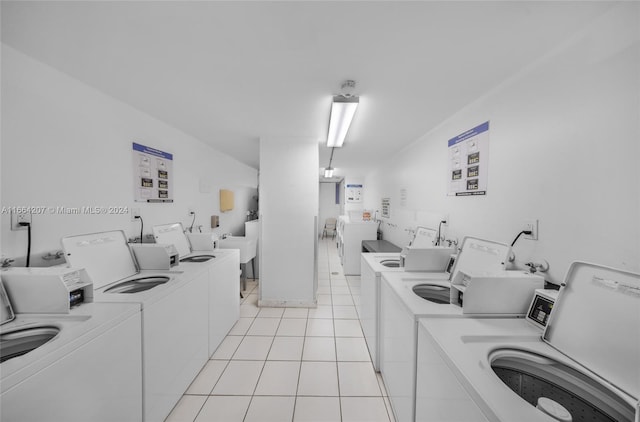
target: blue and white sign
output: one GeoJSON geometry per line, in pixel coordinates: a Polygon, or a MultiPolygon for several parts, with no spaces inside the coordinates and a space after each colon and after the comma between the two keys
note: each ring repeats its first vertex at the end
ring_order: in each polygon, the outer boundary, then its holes
{"type": "Polygon", "coordinates": [[[173,155],[169,153],[133,142],[133,167],[134,189],[134,200],[137,202],[145,202],[168,203],[173,202],[173,155]]]}
{"type": "Polygon", "coordinates": [[[345,193],[346,203],[358,203],[362,202],[363,186],[362,184],[347,184],[345,188],[345,193]]]}
{"type": "Polygon", "coordinates": [[[456,196],[486,195],[487,190],[488,168],[489,136],[489,120],[453,138],[448,141],[449,156],[448,175],[448,196],[456,196]]]}

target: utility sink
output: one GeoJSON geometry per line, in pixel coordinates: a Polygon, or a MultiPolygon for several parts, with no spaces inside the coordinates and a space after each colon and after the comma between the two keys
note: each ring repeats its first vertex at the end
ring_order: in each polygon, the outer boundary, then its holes
{"type": "Polygon", "coordinates": [[[164,284],[170,280],[170,277],[166,276],[152,276],[148,277],[142,277],[122,282],[105,290],[108,293],[136,293],[148,290],[158,286],[164,284]]]}
{"type": "Polygon", "coordinates": [[[415,294],[424,299],[438,304],[450,304],[450,288],[438,285],[430,284],[416,284],[412,289],[415,294]]]}
{"type": "Polygon", "coordinates": [[[574,421],[623,422],[632,422],[634,418],[634,409],[631,405],[604,385],[598,382],[594,378],[576,370],[548,357],[526,351],[511,349],[496,349],[490,357],[490,363],[494,373],[517,395],[533,406],[540,408],[541,400],[553,403],[552,409],[560,409],[564,413],[569,413],[574,421]]]}
{"type": "Polygon", "coordinates": [[[240,263],[247,263],[256,256],[256,239],[248,239],[243,236],[229,236],[225,238],[218,240],[218,248],[223,249],[238,249],[240,257],[240,263]]]}
{"type": "Polygon", "coordinates": [[[34,327],[16,329],[11,331],[5,332],[0,335],[0,363],[10,359],[21,356],[45,344],[57,336],[61,329],[54,326],[38,326],[34,327]]]}

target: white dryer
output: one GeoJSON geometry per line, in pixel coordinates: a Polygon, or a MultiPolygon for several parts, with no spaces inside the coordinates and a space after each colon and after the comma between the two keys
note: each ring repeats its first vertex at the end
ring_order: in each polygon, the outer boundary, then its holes
{"type": "MultiPolygon", "coordinates": [[[[415,408],[415,387],[417,327],[419,317],[460,317],[473,315],[464,315],[461,307],[450,304],[450,288],[449,273],[413,272],[382,272],[380,295],[379,340],[380,368],[395,415],[397,422],[409,422],[414,420],[415,408]]],[[[503,271],[511,248],[505,244],[469,237],[463,240],[462,249],[451,273],[456,274],[460,271],[472,269],[490,272],[503,271]]],[[[535,288],[541,288],[543,282],[540,278],[535,288]]]]}
{"type": "Polygon", "coordinates": [[[75,267],[85,268],[94,281],[94,302],[139,303],[142,309],[143,421],[163,421],[209,358],[208,330],[208,277],[207,266],[183,266],[180,271],[155,272],[149,271],[139,272],[127,243],[125,234],[121,231],[111,231],[62,238],[62,243],[68,263],[75,267]]]}
{"type": "MultiPolygon", "coordinates": [[[[142,420],[142,401],[141,316],[139,304],[83,303],[70,310],[68,314],[16,314],[14,318],[0,327],[0,421],[11,422],[57,420],[74,422],[95,421],[125,421],[138,422],[142,420]]],[[[5,302],[2,306],[4,319],[8,306],[5,302]]],[[[0,279],[0,298],[2,295],[2,283],[0,279]]]]}
{"type": "Polygon", "coordinates": [[[632,422],[640,419],[640,275],[591,264],[576,262],[571,265],[544,332],[527,319],[421,319],[418,343],[417,421],[494,421],[551,422],[561,420],[585,421],[632,422]]]}

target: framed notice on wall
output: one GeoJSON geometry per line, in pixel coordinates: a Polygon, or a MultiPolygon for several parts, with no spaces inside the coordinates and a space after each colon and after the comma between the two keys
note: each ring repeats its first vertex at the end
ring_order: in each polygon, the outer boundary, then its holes
{"type": "Polygon", "coordinates": [[[346,203],[358,203],[362,202],[363,184],[347,184],[345,188],[345,193],[346,203]]]}
{"type": "Polygon", "coordinates": [[[448,196],[457,196],[486,195],[487,190],[488,168],[489,134],[489,123],[488,121],[453,138],[448,141],[448,196]]]}
{"type": "Polygon", "coordinates": [[[163,203],[173,203],[173,155],[169,153],[133,142],[133,169],[134,199],[136,202],[163,203]]]}

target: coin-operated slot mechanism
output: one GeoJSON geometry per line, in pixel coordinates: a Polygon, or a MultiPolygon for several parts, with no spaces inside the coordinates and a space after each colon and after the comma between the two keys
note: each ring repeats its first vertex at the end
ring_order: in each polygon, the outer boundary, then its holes
{"type": "Polygon", "coordinates": [[[93,282],[84,268],[40,267],[25,268],[15,267],[2,272],[2,279],[14,312],[19,313],[68,314],[71,308],[86,303],[93,302],[93,282]]]}
{"type": "Polygon", "coordinates": [[[450,293],[450,303],[459,306],[463,309],[463,314],[486,314],[524,316],[527,312],[528,307],[535,290],[544,288],[544,279],[540,276],[522,271],[476,272],[459,270],[452,279],[450,293]]]}

